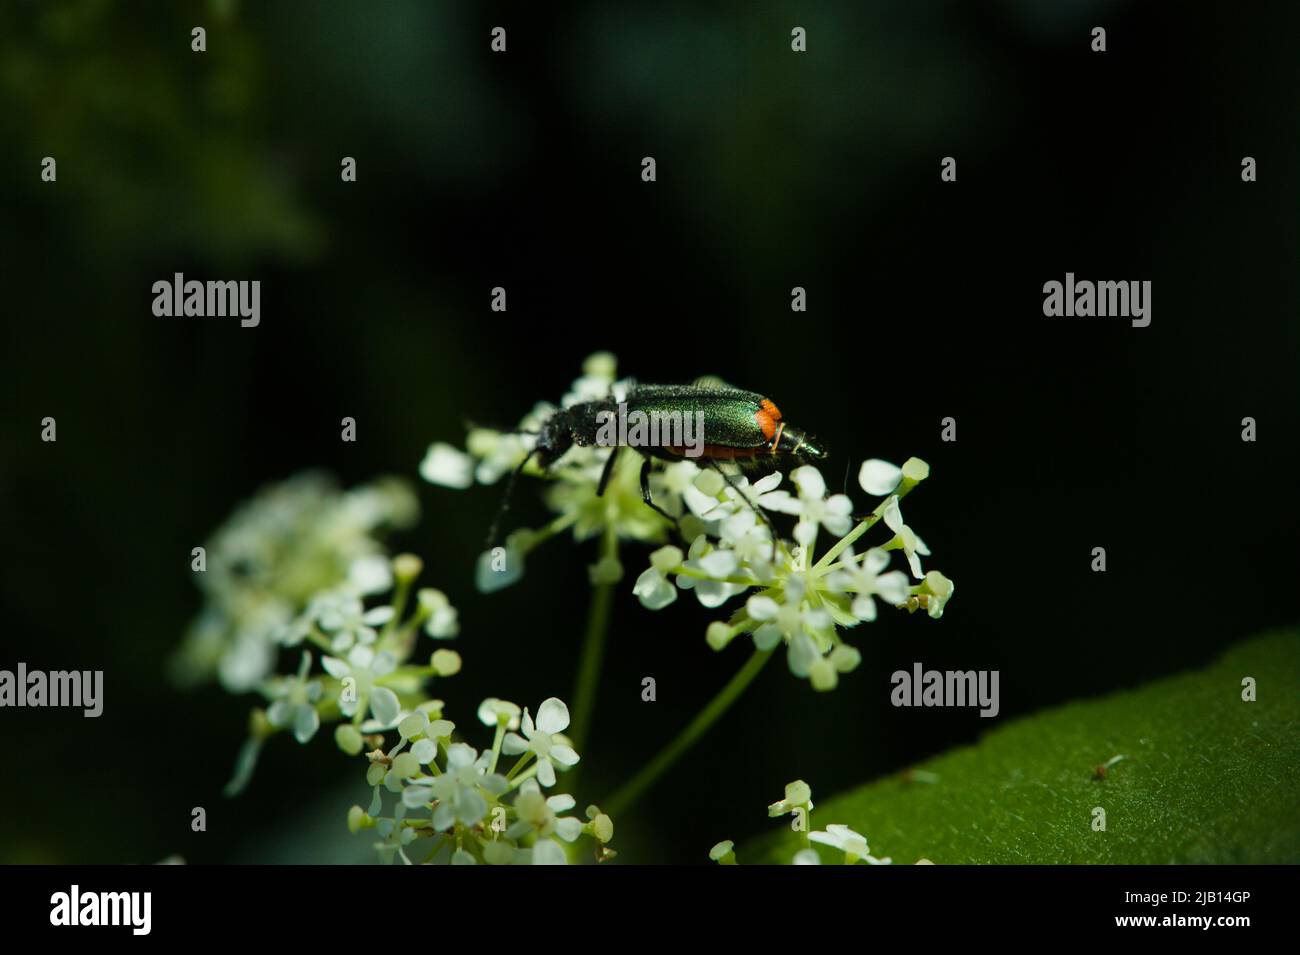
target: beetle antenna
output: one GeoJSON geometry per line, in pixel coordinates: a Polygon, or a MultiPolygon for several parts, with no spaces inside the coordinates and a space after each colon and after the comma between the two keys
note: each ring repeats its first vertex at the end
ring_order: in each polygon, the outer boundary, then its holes
{"type": "Polygon", "coordinates": [[[728,486],[732,488],[761,522],[767,526],[772,538],[772,559],[775,560],[778,546],[779,538],[776,530],[766,515],[749,497],[742,488],[717,462],[713,460],[712,466],[721,475],[728,486]]]}
{"type": "Polygon", "coordinates": [[[496,543],[498,531],[502,520],[508,511],[518,478],[538,449],[534,448],[525,457],[516,468],[511,471],[508,478],[503,498],[489,531],[486,542],[485,550],[491,550],[496,543]]]}

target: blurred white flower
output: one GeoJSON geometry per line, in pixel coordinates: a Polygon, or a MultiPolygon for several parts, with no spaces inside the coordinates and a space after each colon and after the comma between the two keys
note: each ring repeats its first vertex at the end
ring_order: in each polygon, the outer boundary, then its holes
{"type": "Polygon", "coordinates": [[[400,703],[395,693],[387,687],[375,685],[375,680],[393,672],[396,667],[396,659],[388,651],[376,652],[371,646],[358,644],[351,649],[346,660],[328,656],[322,657],[321,663],[326,672],[343,683],[339,700],[339,709],[344,716],[353,717],[366,702],[374,719],[384,727],[395,726],[401,715],[400,703]]]}
{"type": "Polygon", "coordinates": [[[252,690],[273,672],[278,638],[290,644],[302,641],[307,629],[294,625],[315,594],[346,587],[358,596],[388,588],[392,578],[380,539],[385,530],[410,526],[418,517],[418,503],[406,482],[385,478],[342,493],[327,476],[309,472],[263,489],[237,509],[205,544],[206,570],[193,575],[204,596],[204,606],[171,665],[172,676],[185,685],[216,678],[232,693],[252,690]]]}
{"type": "Polygon", "coordinates": [[[274,698],[267,709],[267,719],[274,728],[291,730],[296,740],[304,744],[314,737],[320,726],[320,720],[316,705],[321,696],[322,686],[319,680],[309,679],[312,657],[311,652],[303,651],[297,675],[279,678],[271,684],[270,693],[274,698]]]}
{"type": "Polygon", "coordinates": [[[416,596],[421,608],[428,616],[424,626],[425,633],[435,639],[445,639],[457,636],[459,632],[458,612],[442,591],[432,588],[422,588],[416,596]]]}
{"type": "Polygon", "coordinates": [[[473,457],[457,448],[444,442],[436,442],[429,447],[419,467],[419,474],[429,483],[456,489],[464,489],[472,486],[475,480],[475,462],[473,457]]]}
{"type": "Polygon", "coordinates": [[[519,729],[521,708],[517,705],[511,702],[494,698],[487,698],[480,704],[477,714],[480,721],[487,726],[496,727],[503,724],[509,730],[519,729]]]}

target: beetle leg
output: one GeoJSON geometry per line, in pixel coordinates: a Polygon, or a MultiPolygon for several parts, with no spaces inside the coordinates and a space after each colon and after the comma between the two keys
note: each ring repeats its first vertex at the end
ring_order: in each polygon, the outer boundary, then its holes
{"type": "Polygon", "coordinates": [[[596,494],[597,497],[602,497],[612,475],[614,466],[620,450],[622,446],[614,445],[611,449],[610,453],[605,463],[600,477],[596,494]]]}
{"type": "Polygon", "coordinates": [[[657,512],[672,522],[675,529],[680,538],[680,525],[677,518],[667,512],[653,501],[649,481],[652,464],[652,459],[646,455],[640,473],[640,486],[643,502],[657,512]]]}
{"type": "Polygon", "coordinates": [[[538,449],[534,448],[524,458],[517,467],[510,472],[503,497],[496,515],[489,530],[486,542],[486,549],[490,550],[497,546],[497,535],[502,520],[508,512],[518,479],[525,469],[529,461],[538,453],[538,449]]]}

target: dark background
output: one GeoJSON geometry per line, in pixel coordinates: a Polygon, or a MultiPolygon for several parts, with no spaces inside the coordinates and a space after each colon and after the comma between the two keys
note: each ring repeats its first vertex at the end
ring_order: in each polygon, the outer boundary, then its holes
{"type": "MultiPolygon", "coordinates": [[[[958,590],[942,622],[893,614],[850,635],[865,661],[832,695],[818,695],[775,663],[715,730],[617,829],[623,860],[702,862],[714,841],[766,831],[765,807],[796,777],[822,797],[973,740],[991,725],[973,712],[892,709],[888,673],[910,665],[1001,670],[1002,720],[1205,664],[1233,642],[1297,618],[1297,143],[1296,5],[1061,3],[576,3],[529,8],[411,3],[6,4],[0,10],[0,304],[5,312],[1,449],[3,667],[105,669],[106,712],[96,721],[58,710],[0,712],[7,765],[0,788],[0,858],[7,861],[314,860],[370,857],[342,825],[362,775],[322,733],[308,748],[277,738],[241,799],[221,798],[252,700],[172,688],[163,666],[199,605],[188,552],[260,485],[320,465],[349,485],[391,472],[411,477],[431,440],[462,441],[464,420],[511,423],[540,399],[559,400],[588,353],[607,348],[641,381],[683,381],[708,373],[768,394],[834,451],[822,472],[836,486],[867,457],[928,459],[933,473],[905,510],[958,590]],[[151,283],[179,271],[190,277],[262,280],[262,323],[153,317],[151,283]],[[1151,279],[1154,321],[1043,318],[1041,285],[1069,270],[1084,279],[1151,279]],[[958,158],[958,183],[939,182],[940,157],[958,158]],[[357,157],[359,182],[339,182],[340,157],[357,157]],[[808,29],[809,53],[789,52],[792,26],[808,29]],[[193,25],[207,26],[208,53],[189,52],[193,25]],[[209,832],[190,833],[192,806],[208,808],[209,832]],[[793,285],[808,289],[807,315],[789,312],[793,285]],[[494,25],[508,28],[508,54],[488,50],[494,25]],[[358,443],[339,442],[342,416],[358,419],[358,443]],[[38,440],[43,416],[58,418],[58,443],[38,440]],[[44,155],[58,159],[58,183],[38,181],[44,155]],[[508,313],[488,310],[494,285],[508,289],[508,313]],[[1108,28],[1108,52],[1089,51],[1094,25],[1108,28]],[[1259,182],[1240,181],[1243,155],[1257,158],[1259,182]],[[1107,548],[1108,572],[1090,572],[1092,547],[1107,548]],[[1258,443],[1240,441],[1245,415],[1258,419],[1258,443]],[[957,419],[957,443],[940,442],[942,417],[957,419]],[[644,155],[657,158],[658,182],[640,181],[644,155]]],[[[462,723],[486,694],[528,703],[571,694],[595,546],[552,540],[518,587],[486,598],[473,592],[472,563],[499,498],[497,488],[454,492],[419,483],[423,521],[396,544],[416,552],[462,613],[464,672],[438,689],[462,723]]],[[[689,598],[651,614],[629,594],[645,552],[629,546],[579,801],[597,800],[650,756],[742,663],[742,648],[715,655],[702,639],[711,614],[689,598]],[[659,702],[641,703],[640,680],[656,677],[659,702]]],[[[526,493],[514,518],[536,526],[544,510],[526,493]]]]}

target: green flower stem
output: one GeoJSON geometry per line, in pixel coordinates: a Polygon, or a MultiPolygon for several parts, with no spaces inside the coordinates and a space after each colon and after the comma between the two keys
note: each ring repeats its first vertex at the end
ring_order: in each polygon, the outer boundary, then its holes
{"type": "Polygon", "coordinates": [[[381,642],[387,641],[385,645],[390,646],[395,650],[399,659],[405,659],[409,657],[414,649],[418,628],[432,616],[432,610],[422,606],[416,609],[409,619],[394,630],[385,638],[381,638],[381,642]]]}
{"type": "Polygon", "coordinates": [[[514,790],[526,780],[535,776],[539,770],[540,763],[535,763],[518,776],[510,780],[509,785],[509,790],[514,790]]]}
{"type": "Polygon", "coordinates": [[[307,634],[306,638],[324,653],[332,656],[334,652],[332,646],[331,640],[313,622],[307,634]]]}
{"type": "MultiPolygon", "coordinates": [[[[576,751],[580,754],[584,752],[589,733],[591,716],[594,706],[604,649],[611,613],[614,583],[604,582],[594,586],[576,683],[569,736],[576,751]]],[[[618,542],[615,528],[608,526],[602,539],[599,560],[603,561],[617,558],[618,542]]]]}
{"type": "Polygon", "coordinates": [[[881,519],[890,498],[896,497],[902,500],[919,482],[904,478],[899,486],[878,505],[869,516],[864,519],[851,531],[827,551],[814,565],[813,570],[821,572],[881,519]]]}
{"type": "Polygon", "coordinates": [[[764,583],[753,577],[715,577],[701,570],[690,568],[684,564],[667,572],[679,576],[684,576],[697,579],[731,584],[749,587],[763,587],[764,583]]]}
{"type": "Polygon", "coordinates": [[[494,739],[491,755],[491,763],[488,772],[495,773],[500,756],[502,745],[507,728],[506,724],[499,720],[494,739]]]}
{"type": "Polygon", "coordinates": [[[747,662],[681,732],[676,738],[663,749],[632,778],[606,801],[600,804],[603,811],[614,817],[628,808],[664,773],[676,763],[734,703],[759,673],[774,651],[756,649],[747,662]]]}
{"type": "Polygon", "coordinates": [[[513,779],[526,764],[534,757],[535,753],[531,750],[521,754],[520,758],[506,775],[507,780],[513,779]]]}
{"type": "Polygon", "coordinates": [[[570,513],[560,515],[541,528],[535,531],[528,537],[527,544],[519,549],[521,554],[526,555],[550,538],[566,530],[576,522],[580,515],[575,511],[570,513]]]}
{"type": "Polygon", "coordinates": [[[438,674],[432,664],[423,666],[413,666],[401,667],[386,674],[374,678],[372,684],[378,686],[384,686],[410,678],[426,678],[438,674]]]}
{"type": "Polygon", "coordinates": [[[393,614],[385,624],[380,636],[383,641],[390,638],[398,626],[404,613],[414,578],[398,576],[396,580],[393,599],[391,603],[393,614]]]}

